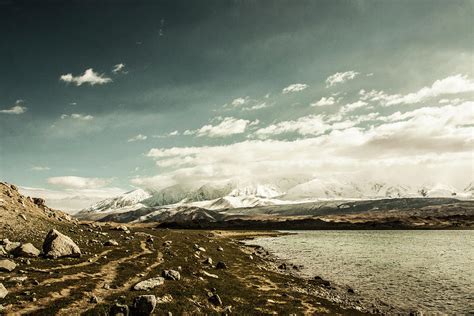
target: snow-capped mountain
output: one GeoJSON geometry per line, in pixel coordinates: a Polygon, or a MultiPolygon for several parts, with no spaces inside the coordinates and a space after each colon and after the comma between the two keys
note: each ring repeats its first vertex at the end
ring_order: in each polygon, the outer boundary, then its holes
{"type": "Polygon", "coordinates": [[[118,197],[104,200],[80,212],[80,215],[89,214],[117,214],[131,211],[148,209],[146,213],[155,212],[154,216],[166,210],[182,210],[189,208],[216,211],[229,209],[248,208],[323,200],[354,200],[411,197],[453,197],[465,199],[472,199],[473,184],[468,185],[464,190],[458,190],[453,187],[441,184],[429,184],[418,187],[412,187],[403,185],[380,182],[363,182],[357,183],[349,181],[340,181],[332,179],[318,179],[303,182],[293,181],[285,181],[285,183],[293,185],[285,192],[278,185],[243,182],[229,182],[217,184],[206,184],[195,188],[179,185],[174,185],[158,191],[153,192],[140,189],[128,192],[118,197]]]}
{"type": "Polygon", "coordinates": [[[83,210],[83,212],[96,212],[119,211],[128,211],[141,208],[145,206],[141,202],[151,197],[151,194],[149,192],[142,189],[137,189],[125,193],[121,195],[116,197],[103,200],[83,210]]]}

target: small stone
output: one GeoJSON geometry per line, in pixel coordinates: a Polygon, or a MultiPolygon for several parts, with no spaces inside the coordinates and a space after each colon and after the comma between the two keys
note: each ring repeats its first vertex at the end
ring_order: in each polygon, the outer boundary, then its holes
{"type": "Polygon", "coordinates": [[[8,293],[8,291],[1,282],[0,284],[0,299],[2,299],[6,297],[8,293]]]}
{"type": "Polygon", "coordinates": [[[217,250],[222,252],[223,251],[225,250],[220,246],[217,248],[217,250]]]}
{"type": "Polygon", "coordinates": [[[163,246],[168,247],[170,247],[172,245],[172,241],[170,240],[168,240],[164,242],[163,245],[163,246]]]}
{"type": "Polygon", "coordinates": [[[174,270],[163,270],[162,274],[162,278],[163,277],[168,280],[180,280],[180,273],[178,271],[174,270]]]}
{"type": "Polygon", "coordinates": [[[27,221],[27,219],[25,215],[23,214],[18,215],[24,220],[27,221]]]}
{"type": "Polygon", "coordinates": [[[119,245],[117,241],[110,239],[111,240],[107,240],[104,244],[104,246],[117,246],[119,245]]]}
{"type": "Polygon", "coordinates": [[[249,255],[249,259],[252,260],[254,259],[252,255],[249,255]]]}
{"type": "Polygon", "coordinates": [[[154,288],[163,284],[165,279],[162,277],[157,277],[149,279],[140,282],[136,284],[133,288],[135,290],[139,290],[146,291],[154,288]]]}
{"type": "Polygon", "coordinates": [[[161,297],[157,297],[157,304],[162,304],[171,303],[173,301],[173,297],[171,295],[167,294],[161,297]]]}
{"type": "Polygon", "coordinates": [[[227,269],[227,265],[222,261],[218,261],[220,262],[217,262],[216,267],[216,269],[227,269]]]}
{"type": "Polygon", "coordinates": [[[223,303],[219,295],[217,294],[212,294],[214,295],[210,296],[208,300],[213,304],[219,306],[223,305],[223,303]]]}
{"type": "Polygon", "coordinates": [[[282,270],[286,270],[287,268],[287,267],[286,263],[283,263],[279,265],[278,268],[278,269],[282,270]]]}
{"type": "Polygon", "coordinates": [[[205,276],[210,277],[216,279],[218,279],[218,275],[212,274],[207,272],[203,270],[200,272],[205,276]]]}
{"type": "Polygon", "coordinates": [[[212,265],[213,263],[213,261],[211,257],[206,258],[203,262],[203,264],[207,264],[212,265]]]}
{"type": "Polygon", "coordinates": [[[99,301],[97,297],[98,296],[92,295],[90,298],[89,302],[95,304],[97,304],[99,301]]]}
{"type": "Polygon", "coordinates": [[[14,263],[13,261],[6,259],[2,259],[4,260],[0,260],[0,271],[5,272],[9,272],[13,271],[16,267],[15,261],[14,263]]]}
{"type": "Polygon", "coordinates": [[[134,300],[133,306],[133,310],[134,314],[140,315],[147,316],[152,314],[156,306],[157,301],[155,295],[143,295],[136,297],[134,300]]]}
{"type": "Polygon", "coordinates": [[[110,316],[129,316],[129,308],[127,305],[123,305],[117,303],[113,305],[110,310],[109,313],[110,316]]]}

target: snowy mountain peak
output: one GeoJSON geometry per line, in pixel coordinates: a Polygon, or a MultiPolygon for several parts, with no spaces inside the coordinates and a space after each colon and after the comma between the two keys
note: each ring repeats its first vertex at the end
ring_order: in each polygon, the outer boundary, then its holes
{"type": "Polygon", "coordinates": [[[258,184],[256,185],[250,185],[242,187],[238,187],[234,189],[230,192],[229,196],[235,197],[244,196],[252,196],[262,198],[272,198],[280,196],[285,193],[279,191],[276,187],[269,185],[258,184]]]}
{"type": "Polygon", "coordinates": [[[121,209],[128,210],[135,209],[143,206],[140,202],[147,199],[151,197],[150,193],[142,189],[134,189],[136,190],[129,191],[119,196],[101,201],[93,205],[85,210],[91,212],[101,212],[113,210],[117,210],[121,209]]]}

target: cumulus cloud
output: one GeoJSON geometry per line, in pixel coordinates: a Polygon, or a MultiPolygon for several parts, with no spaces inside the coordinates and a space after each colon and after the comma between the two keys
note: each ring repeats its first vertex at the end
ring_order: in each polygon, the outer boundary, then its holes
{"type": "Polygon", "coordinates": [[[310,105],[314,107],[316,106],[320,106],[333,105],[337,102],[336,101],[334,97],[322,97],[320,100],[314,103],[310,104],[310,105]]]}
{"type": "Polygon", "coordinates": [[[379,101],[382,105],[389,106],[403,104],[414,104],[423,102],[432,98],[444,95],[464,93],[474,91],[474,82],[465,75],[458,74],[444,78],[445,79],[436,80],[431,86],[422,88],[415,92],[404,95],[402,94],[387,94],[386,92],[374,90],[369,91],[361,90],[359,93],[362,100],[369,101],[379,101]]]}
{"type": "Polygon", "coordinates": [[[125,65],[124,63],[121,63],[114,65],[112,71],[114,74],[123,73],[127,73],[127,71],[125,71],[125,65]]]}
{"type": "Polygon", "coordinates": [[[341,109],[341,112],[347,113],[363,107],[365,107],[369,104],[367,102],[360,100],[358,100],[358,101],[344,105],[341,109]]]}
{"type": "Polygon", "coordinates": [[[267,138],[276,135],[287,133],[297,133],[301,135],[320,135],[330,130],[345,129],[353,126],[357,123],[351,121],[331,122],[331,118],[326,115],[310,115],[302,117],[295,120],[285,121],[270,125],[264,128],[259,129],[253,134],[260,138],[267,138]]]}
{"type": "Polygon", "coordinates": [[[309,87],[307,84],[296,83],[288,86],[283,89],[282,92],[284,94],[295,92],[299,92],[304,90],[309,87]]]}
{"type": "Polygon", "coordinates": [[[359,75],[359,73],[354,71],[347,71],[345,72],[338,72],[328,77],[326,80],[327,87],[329,87],[333,86],[337,84],[346,82],[346,81],[354,79],[355,77],[359,75]]]}
{"type": "Polygon", "coordinates": [[[242,110],[245,111],[252,111],[259,110],[265,108],[272,106],[271,105],[265,102],[260,102],[248,107],[243,107],[242,110]]]}
{"type": "Polygon", "coordinates": [[[164,138],[168,137],[179,136],[180,134],[181,133],[177,130],[173,130],[175,131],[172,131],[168,133],[161,135],[154,135],[151,137],[156,138],[164,138]]]}
{"type": "Polygon", "coordinates": [[[75,84],[76,86],[80,86],[84,84],[88,84],[92,86],[106,84],[112,82],[112,79],[107,77],[103,74],[100,74],[96,72],[91,68],[90,68],[85,71],[83,75],[75,76],[74,76],[70,73],[63,75],[60,76],[60,80],[69,83],[75,84]]]}
{"type": "Polygon", "coordinates": [[[27,111],[27,107],[23,106],[23,100],[17,100],[13,106],[7,109],[0,110],[0,113],[3,114],[10,114],[17,115],[25,113],[27,111]]]}
{"type": "Polygon", "coordinates": [[[220,122],[214,125],[210,124],[205,125],[200,128],[196,130],[186,130],[182,135],[195,135],[199,137],[205,137],[203,136],[212,137],[224,137],[237,134],[241,134],[245,132],[248,127],[258,124],[258,120],[253,121],[243,119],[239,119],[232,117],[219,118],[220,122]]]}
{"type": "Polygon", "coordinates": [[[66,114],[62,114],[61,117],[61,119],[68,119],[68,118],[76,120],[85,121],[89,121],[93,119],[94,117],[91,115],[82,114],[76,113],[74,113],[70,115],[66,114]]]}
{"type": "Polygon", "coordinates": [[[112,182],[112,179],[96,178],[92,178],[73,176],[62,176],[58,177],[51,177],[46,180],[50,184],[58,186],[65,188],[80,189],[95,189],[104,187],[112,182]]]}
{"type": "MultiPolygon", "coordinates": [[[[158,148],[151,149],[146,156],[155,160],[158,166],[165,169],[158,176],[135,179],[133,183],[147,185],[163,183],[186,183],[227,180],[235,178],[262,179],[269,176],[276,177],[292,177],[296,175],[316,176],[355,173],[359,176],[373,176],[386,179],[392,182],[399,178],[403,183],[415,184],[420,181],[434,180],[461,181],[462,185],[471,180],[470,175],[466,175],[466,170],[472,170],[472,147],[474,143],[474,130],[472,126],[474,102],[465,102],[458,105],[446,105],[442,107],[428,107],[412,111],[384,116],[374,113],[366,115],[365,119],[377,119],[379,123],[366,128],[348,125],[322,133],[317,129],[313,130],[309,129],[311,125],[319,124],[323,127],[335,119],[330,117],[310,116],[275,126],[271,132],[302,131],[313,137],[291,140],[277,140],[267,139],[249,140],[228,145],[215,146],[158,148]]],[[[345,124],[345,120],[338,123],[345,124]]]]}
{"type": "Polygon", "coordinates": [[[138,134],[138,135],[132,137],[127,140],[127,142],[130,142],[143,141],[147,139],[147,136],[142,134],[138,134]]]}

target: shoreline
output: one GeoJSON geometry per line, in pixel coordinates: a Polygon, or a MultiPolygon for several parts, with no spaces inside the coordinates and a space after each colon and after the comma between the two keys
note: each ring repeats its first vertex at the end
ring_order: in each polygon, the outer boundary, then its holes
{"type": "Polygon", "coordinates": [[[276,232],[271,232],[258,234],[252,233],[249,235],[242,233],[240,237],[235,237],[242,248],[250,254],[257,256],[266,262],[269,268],[274,272],[298,278],[308,284],[300,289],[308,295],[314,295],[338,305],[344,309],[351,310],[356,310],[363,313],[374,314],[418,315],[420,312],[407,310],[390,305],[376,298],[361,295],[355,288],[349,286],[336,283],[330,280],[324,279],[317,275],[311,278],[301,272],[304,266],[295,264],[289,260],[282,259],[260,245],[252,244],[252,241],[261,238],[277,237],[296,234],[296,233],[274,231],[276,232]]]}

